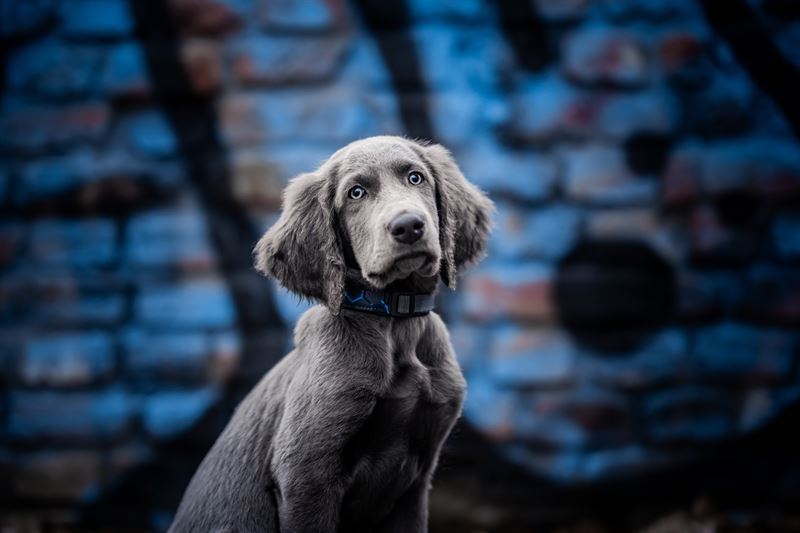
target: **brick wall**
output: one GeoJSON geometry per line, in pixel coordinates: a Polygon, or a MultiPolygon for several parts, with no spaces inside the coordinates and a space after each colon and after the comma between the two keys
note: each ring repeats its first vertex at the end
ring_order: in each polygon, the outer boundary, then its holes
{"type": "MultiPolygon", "coordinates": [[[[137,472],[151,472],[139,509],[148,528],[163,529],[188,476],[242,394],[286,351],[288,331],[303,305],[250,271],[249,249],[259,234],[275,220],[284,184],[352,139],[383,133],[431,136],[452,149],[466,174],[490,194],[499,207],[488,259],[441,301],[469,387],[464,421],[505,460],[534,474],[570,485],[638,475],[690,461],[704,446],[754,431],[800,396],[797,362],[800,307],[800,151],[791,118],[712,26],[698,1],[410,1],[387,7],[368,2],[321,1],[170,0],[162,4],[116,0],[75,0],[68,2],[3,2],[4,80],[0,113],[0,472],[3,506],[16,516],[75,517],[87,507],[100,507],[137,472]]],[[[798,69],[798,13],[784,2],[756,1],[757,21],[798,69]]]]}

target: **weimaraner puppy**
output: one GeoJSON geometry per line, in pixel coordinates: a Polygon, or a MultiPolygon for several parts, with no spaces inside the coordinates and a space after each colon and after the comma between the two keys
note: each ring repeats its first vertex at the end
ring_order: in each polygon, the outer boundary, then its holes
{"type": "Polygon", "coordinates": [[[320,301],[300,317],[294,332],[295,347],[260,382],[243,401],[189,483],[170,532],[420,532],[428,530],[428,494],[441,447],[460,413],[466,388],[443,321],[431,310],[439,277],[453,289],[459,269],[483,257],[493,206],[488,198],[466,180],[445,148],[399,137],[383,136],[357,141],[339,150],[316,171],[295,177],[285,190],[282,215],[254,247],[256,268],[300,296],[320,301]]]}

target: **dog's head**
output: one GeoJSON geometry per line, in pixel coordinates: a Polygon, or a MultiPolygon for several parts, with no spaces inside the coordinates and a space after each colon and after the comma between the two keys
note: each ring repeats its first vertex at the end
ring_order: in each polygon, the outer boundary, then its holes
{"type": "Polygon", "coordinates": [[[273,277],[292,292],[325,302],[334,312],[338,311],[348,266],[358,268],[363,281],[375,288],[382,288],[395,281],[415,274],[425,277],[440,276],[446,285],[454,289],[457,272],[483,255],[490,227],[492,203],[484,194],[465,179],[447,150],[439,145],[425,145],[400,137],[382,136],[357,141],[339,150],[316,171],[295,177],[285,190],[281,217],[255,246],[256,269],[273,277]]]}

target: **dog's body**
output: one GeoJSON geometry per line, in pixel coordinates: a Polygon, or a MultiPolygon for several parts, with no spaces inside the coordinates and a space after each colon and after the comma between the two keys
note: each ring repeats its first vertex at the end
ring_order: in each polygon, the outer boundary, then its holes
{"type": "Polygon", "coordinates": [[[323,301],[302,315],[295,330],[295,349],[268,373],[241,404],[190,483],[170,531],[269,532],[415,532],[427,530],[427,494],[442,445],[460,412],[466,386],[452,351],[446,327],[436,313],[404,318],[364,313],[340,307],[345,280],[371,288],[394,288],[412,292],[434,291],[438,274],[452,287],[457,269],[481,256],[489,228],[490,202],[461,176],[446,151],[392,136],[363,140],[339,151],[315,173],[296,178],[287,190],[282,217],[256,246],[257,266],[296,293],[323,301]],[[403,175],[420,174],[408,180],[414,187],[403,184],[403,175]],[[379,242],[389,231],[389,244],[379,242]]]}

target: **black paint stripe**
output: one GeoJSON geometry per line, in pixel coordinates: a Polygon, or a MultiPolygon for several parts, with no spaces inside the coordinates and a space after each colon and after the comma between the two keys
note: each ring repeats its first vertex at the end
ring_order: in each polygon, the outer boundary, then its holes
{"type": "Polygon", "coordinates": [[[405,0],[382,1],[366,0],[354,0],[362,15],[364,23],[372,34],[377,44],[384,62],[390,74],[392,84],[398,103],[401,117],[407,134],[412,137],[422,139],[435,139],[434,131],[431,121],[428,103],[428,92],[422,72],[419,58],[412,32],[411,17],[405,0]]]}
{"type": "Polygon", "coordinates": [[[767,29],[760,24],[758,14],[745,0],[699,0],[708,21],[718,35],[726,41],[731,48],[736,58],[745,69],[755,84],[764,92],[771,97],[790,125],[796,137],[800,138],[800,71],[782,53],[772,40],[767,29]]]}

